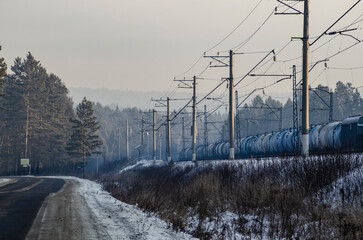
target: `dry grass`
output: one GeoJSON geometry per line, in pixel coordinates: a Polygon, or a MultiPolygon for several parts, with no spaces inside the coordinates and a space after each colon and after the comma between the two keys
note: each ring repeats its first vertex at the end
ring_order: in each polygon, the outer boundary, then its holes
{"type": "Polygon", "coordinates": [[[231,238],[228,231],[236,231],[244,236],[263,238],[275,238],[346,239],[363,239],[363,215],[362,206],[353,205],[361,200],[363,195],[362,187],[356,187],[337,202],[343,203],[333,205],[333,199],[329,200],[332,184],[352,171],[362,166],[362,162],[358,158],[338,155],[336,156],[323,156],[318,158],[286,160],[275,162],[268,161],[258,163],[248,162],[239,165],[226,163],[215,166],[207,165],[196,169],[192,167],[178,168],[172,165],[161,167],[151,167],[135,170],[130,170],[118,175],[106,175],[102,179],[105,189],[111,192],[113,196],[127,203],[136,204],[144,210],[157,213],[165,220],[171,223],[175,229],[185,231],[191,229],[186,220],[189,216],[198,216],[198,222],[191,233],[201,239],[220,239],[231,238]],[[207,229],[202,224],[207,220],[222,224],[221,215],[227,211],[236,213],[239,218],[227,225],[225,230],[207,229]],[[252,220],[245,216],[254,216],[252,220]]]}

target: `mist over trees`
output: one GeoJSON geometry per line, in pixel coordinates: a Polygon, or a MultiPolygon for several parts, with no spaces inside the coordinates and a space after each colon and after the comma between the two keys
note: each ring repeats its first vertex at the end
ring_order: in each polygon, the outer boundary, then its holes
{"type": "MultiPolygon", "coordinates": [[[[131,159],[144,158],[152,159],[153,155],[152,124],[152,113],[149,109],[146,112],[136,108],[127,108],[125,109],[113,108],[96,103],[94,107],[95,113],[100,122],[101,127],[100,134],[105,144],[106,160],[113,161],[126,160],[126,122],[128,119],[129,131],[129,151],[131,159]],[[140,151],[142,136],[142,122],[144,122],[144,150],[140,151]]],[[[281,123],[282,129],[293,128],[292,116],[293,112],[293,103],[290,98],[284,103],[265,95],[258,95],[250,100],[250,103],[246,103],[238,110],[239,124],[236,120],[236,134],[238,127],[240,132],[238,137],[242,138],[246,136],[262,134],[267,132],[278,131],[281,123]],[[282,111],[282,120],[280,124],[280,108],[282,111]]],[[[330,94],[329,92],[333,91],[333,121],[340,121],[350,116],[355,115],[363,114],[363,101],[357,89],[350,83],[337,82],[335,89],[329,89],[328,87],[320,85],[316,88],[310,91],[310,122],[312,125],[325,123],[329,123],[330,94]]],[[[215,142],[228,141],[228,115],[217,112],[210,114],[214,109],[207,109],[207,134],[205,139],[205,122],[203,110],[203,106],[198,106],[197,123],[197,145],[204,145],[206,139],[208,145],[215,142]]],[[[171,152],[173,160],[178,160],[180,151],[186,148],[190,148],[192,143],[191,128],[192,116],[190,111],[184,111],[171,122],[171,152]],[[183,117],[184,119],[184,139],[183,136],[183,117]]],[[[161,108],[157,113],[157,122],[156,127],[158,130],[156,138],[157,145],[156,152],[157,159],[166,159],[166,138],[165,134],[166,114],[165,109],[161,108]]],[[[298,107],[301,108],[301,92],[298,95],[298,107]]],[[[171,112],[172,119],[176,112],[171,112]]],[[[301,119],[301,111],[299,111],[300,117],[301,119]]]]}

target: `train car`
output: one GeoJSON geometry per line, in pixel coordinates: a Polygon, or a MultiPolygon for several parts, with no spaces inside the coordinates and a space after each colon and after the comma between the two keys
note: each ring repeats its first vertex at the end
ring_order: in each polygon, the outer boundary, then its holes
{"type": "Polygon", "coordinates": [[[294,152],[294,141],[293,143],[294,131],[291,129],[289,129],[285,134],[282,140],[283,146],[283,152],[287,154],[290,154],[294,152]]]}
{"type": "Polygon", "coordinates": [[[332,149],[333,147],[329,145],[329,135],[332,130],[340,123],[338,122],[333,122],[328,124],[327,124],[323,126],[322,127],[319,134],[319,150],[323,152],[329,149],[332,149]]]}
{"type": "Polygon", "coordinates": [[[354,116],[356,117],[351,117],[346,119],[342,121],[341,126],[341,140],[342,148],[344,152],[351,151],[355,152],[360,150],[363,149],[363,116],[354,116]]]}
{"type": "Polygon", "coordinates": [[[319,137],[320,131],[322,127],[322,125],[317,125],[313,127],[311,131],[309,131],[310,143],[310,147],[311,151],[315,151],[319,150],[319,137]]]}
{"type": "Polygon", "coordinates": [[[241,157],[242,156],[246,156],[245,157],[251,156],[249,155],[251,154],[248,147],[249,143],[253,137],[251,136],[243,138],[240,144],[241,157]]]}
{"type": "Polygon", "coordinates": [[[342,125],[339,123],[336,125],[329,131],[328,136],[328,149],[332,149],[336,152],[340,151],[341,147],[342,149],[341,138],[341,131],[342,125]]]}
{"type": "MultiPolygon", "coordinates": [[[[315,154],[338,152],[363,152],[363,116],[355,116],[344,119],[342,122],[334,122],[312,126],[310,126],[309,135],[310,153],[315,154]]],[[[243,158],[247,158],[252,156],[256,157],[271,156],[292,155],[297,152],[294,145],[294,139],[296,138],[301,139],[301,133],[293,129],[285,129],[285,130],[245,137],[235,142],[235,149],[236,156],[243,158]]],[[[218,142],[204,146],[197,147],[197,159],[229,159],[229,142],[218,142]]],[[[191,149],[189,148],[182,151],[180,159],[187,158],[191,158],[191,149]]]]}

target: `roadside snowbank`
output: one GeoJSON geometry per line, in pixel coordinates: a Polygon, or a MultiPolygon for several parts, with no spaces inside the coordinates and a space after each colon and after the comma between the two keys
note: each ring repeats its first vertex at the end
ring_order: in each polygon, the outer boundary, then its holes
{"type": "Polygon", "coordinates": [[[85,197],[87,204],[97,217],[98,225],[102,226],[112,239],[146,239],[150,240],[183,239],[194,239],[190,236],[183,233],[177,233],[168,228],[168,224],[154,216],[149,216],[136,207],[122,202],[114,198],[107,192],[103,190],[101,185],[95,182],[77,178],[71,178],[80,182],[79,194],[85,197]]]}
{"type": "Polygon", "coordinates": [[[18,181],[14,179],[0,178],[0,187],[4,186],[11,183],[18,181]]]}

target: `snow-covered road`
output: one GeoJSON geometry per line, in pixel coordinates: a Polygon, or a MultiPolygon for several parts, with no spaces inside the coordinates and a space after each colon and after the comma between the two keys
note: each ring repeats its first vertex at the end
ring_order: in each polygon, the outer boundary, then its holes
{"type": "Polygon", "coordinates": [[[103,190],[100,184],[92,181],[71,177],[60,177],[66,180],[66,185],[60,192],[53,194],[46,198],[26,239],[138,239],[142,240],[151,239],[160,240],[165,239],[194,239],[187,234],[175,232],[168,228],[168,225],[157,217],[149,216],[136,207],[119,201],[103,190]]]}

